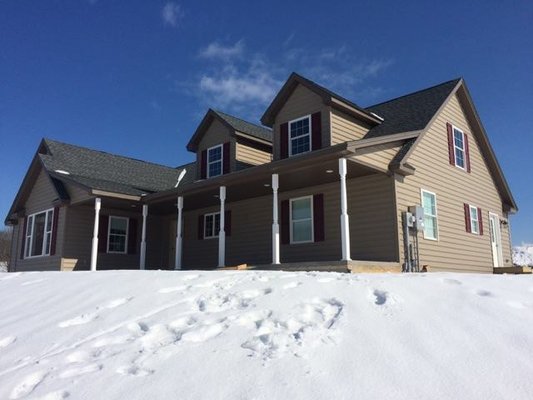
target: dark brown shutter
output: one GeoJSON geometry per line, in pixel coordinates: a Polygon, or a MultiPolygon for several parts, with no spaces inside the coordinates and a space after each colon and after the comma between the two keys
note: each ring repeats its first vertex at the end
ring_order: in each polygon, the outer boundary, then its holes
{"type": "Polygon", "coordinates": [[[50,255],[55,255],[56,253],[56,245],[57,239],[58,223],[59,211],[59,207],[54,207],[53,212],[52,234],[51,240],[50,255]]]}
{"type": "Polygon", "coordinates": [[[311,120],[312,138],[312,150],[317,150],[322,148],[321,116],[321,112],[317,112],[317,113],[312,114],[311,120]]]}
{"type": "Polygon", "coordinates": [[[104,215],[100,215],[99,218],[98,242],[98,252],[103,253],[107,252],[108,231],[109,217],[110,216],[104,215]]]}
{"type": "Polygon", "coordinates": [[[200,178],[202,179],[206,179],[207,175],[207,150],[203,150],[200,155],[201,173],[200,178]]]}
{"type": "Polygon", "coordinates": [[[231,220],[231,210],[226,210],[224,215],[225,217],[225,232],[226,236],[231,236],[232,227],[231,220]]]}
{"type": "Polygon", "coordinates": [[[130,254],[136,254],[137,248],[137,219],[131,218],[129,219],[128,230],[128,234],[127,253],[130,254]]]}
{"type": "Polygon", "coordinates": [[[471,225],[470,212],[470,208],[469,204],[464,203],[465,224],[465,226],[466,232],[471,233],[471,225]]]}
{"type": "Polygon", "coordinates": [[[230,142],[227,142],[223,144],[223,174],[226,174],[230,172],[230,142]]]}
{"type": "Polygon", "coordinates": [[[469,174],[471,171],[470,154],[469,150],[469,146],[468,135],[466,134],[464,134],[464,138],[465,154],[465,164],[466,170],[469,174]]]}
{"type": "Polygon", "coordinates": [[[281,220],[281,244],[290,244],[290,220],[289,222],[290,216],[290,207],[289,200],[285,200],[281,202],[280,218],[281,220]]]}
{"type": "Polygon", "coordinates": [[[313,210],[314,232],[314,241],[317,242],[324,241],[325,237],[324,226],[324,198],[323,194],[315,194],[313,197],[313,210]]]}
{"type": "Polygon", "coordinates": [[[284,123],[280,125],[280,159],[283,159],[288,157],[289,136],[288,131],[288,123],[284,123]]]}
{"type": "Polygon", "coordinates": [[[479,234],[482,235],[483,235],[483,221],[482,212],[481,208],[478,208],[478,212],[479,230],[479,234]]]}
{"type": "Polygon", "coordinates": [[[446,124],[447,128],[448,144],[449,158],[449,162],[451,165],[455,165],[454,148],[454,142],[452,125],[449,123],[446,124]]]}
{"type": "Polygon", "coordinates": [[[204,215],[199,215],[198,218],[198,240],[203,240],[204,238],[204,215]]]}
{"type": "Polygon", "coordinates": [[[23,238],[21,246],[21,250],[20,257],[22,259],[24,259],[25,246],[27,233],[28,218],[27,215],[24,219],[23,230],[23,238]]]}

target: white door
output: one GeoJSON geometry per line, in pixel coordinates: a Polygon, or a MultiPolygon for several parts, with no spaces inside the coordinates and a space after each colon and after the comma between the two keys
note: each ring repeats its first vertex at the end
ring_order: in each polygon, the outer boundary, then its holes
{"type": "Polygon", "coordinates": [[[498,215],[491,213],[489,213],[490,232],[490,236],[492,249],[493,261],[494,268],[503,267],[503,260],[502,249],[501,236],[500,221],[498,215]]]}

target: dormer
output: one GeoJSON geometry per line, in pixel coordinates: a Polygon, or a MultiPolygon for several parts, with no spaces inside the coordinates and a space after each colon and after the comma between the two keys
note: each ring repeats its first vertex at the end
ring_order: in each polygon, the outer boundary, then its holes
{"type": "Polygon", "coordinates": [[[197,154],[197,179],[208,179],[272,161],[272,133],[270,129],[257,125],[215,110],[209,109],[199,125],[187,146],[188,150],[197,154]]]}
{"type": "Polygon", "coordinates": [[[315,83],[293,72],[274,99],[261,119],[262,124],[273,129],[273,156],[274,160],[296,156],[344,142],[361,139],[373,127],[382,123],[382,118],[360,107],[346,99],[315,83]]]}

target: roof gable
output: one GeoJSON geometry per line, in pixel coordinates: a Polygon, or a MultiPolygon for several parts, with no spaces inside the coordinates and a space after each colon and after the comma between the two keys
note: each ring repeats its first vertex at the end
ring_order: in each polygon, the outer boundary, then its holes
{"type": "Polygon", "coordinates": [[[247,135],[249,139],[254,140],[267,145],[271,145],[272,141],[272,131],[267,128],[244,120],[222,112],[211,109],[209,109],[197,128],[187,145],[187,149],[192,152],[196,152],[199,144],[203,136],[206,132],[211,124],[215,119],[219,121],[223,124],[234,134],[237,132],[247,135]]]}
{"type": "Polygon", "coordinates": [[[298,74],[293,72],[279,91],[261,118],[261,122],[267,126],[272,127],[276,116],[298,85],[302,85],[320,96],[325,104],[335,106],[340,108],[347,112],[354,114],[365,121],[377,124],[381,123],[380,119],[369,111],[324,87],[298,74]]]}

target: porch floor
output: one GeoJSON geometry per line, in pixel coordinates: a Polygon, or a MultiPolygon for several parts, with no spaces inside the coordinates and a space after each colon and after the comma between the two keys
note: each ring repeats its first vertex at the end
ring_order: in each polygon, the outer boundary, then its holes
{"type": "Polygon", "coordinates": [[[244,264],[236,266],[228,266],[220,269],[226,270],[230,269],[247,270],[262,270],[285,271],[317,271],[332,272],[355,273],[399,273],[403,270],[398,262],[352,260],[350,261],[330,261],[308,262],[283,263],[277,264],[248,265],[244,264]]]}

